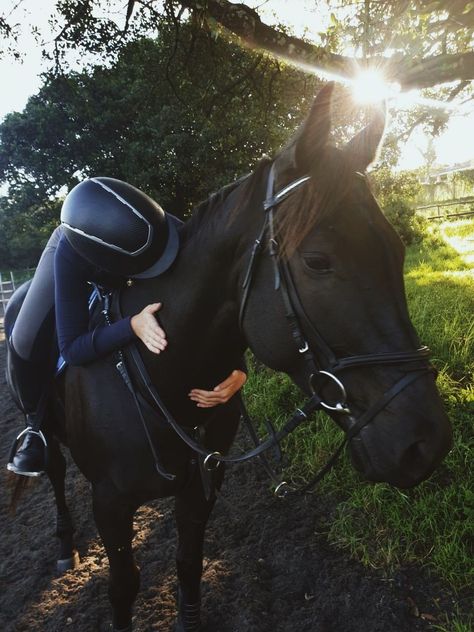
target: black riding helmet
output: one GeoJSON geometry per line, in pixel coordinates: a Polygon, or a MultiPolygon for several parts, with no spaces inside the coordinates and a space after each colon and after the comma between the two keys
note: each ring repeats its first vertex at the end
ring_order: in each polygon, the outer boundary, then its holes
{"type": "Polygon", "coordinates": [[[74,187],[66,197],[61,210],[61,220],[63,232],[71,245],[79,254],[94,265],[113,274],[134,278],[151,278],[164,272],[173,262],[178,252],[179,242],[177,228],[182,222],[177,218],[165,212],[157,203],[144,193],[130,184],[113,178],[103,177],[95,177],[83,181],[74,187]]]}

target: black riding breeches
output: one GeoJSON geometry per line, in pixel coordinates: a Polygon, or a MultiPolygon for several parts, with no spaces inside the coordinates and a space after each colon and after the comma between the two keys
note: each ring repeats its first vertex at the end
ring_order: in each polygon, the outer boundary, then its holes
{"type": "Polygon", "coordinates": [[[61,230],[59,226],[52,234],[42,254],[30,286],[16,319],[10,339],[11,346],[21,358],[28,361],[41,362],[46,354],[51,351],[51,335],[54,330],[54,298],[55,294],[54,273],[54,259],[55,251],[61,235],[61,230]]]}
{"type": "Polygon", "coordinates": [[[42,396],[50,384],[53,377],[55,360],[57,353],[55,339],[55,320],[54,309],[55,295],[54,272],[54,254],[61,235],[61,230],[58,226],[51,236],[43,252],[31,283],[23,300],[21,288],[10,299],[5,316],[6,331],[8,338],[7,380],[17,403],[25,413],[35,412],[42,396]]]}

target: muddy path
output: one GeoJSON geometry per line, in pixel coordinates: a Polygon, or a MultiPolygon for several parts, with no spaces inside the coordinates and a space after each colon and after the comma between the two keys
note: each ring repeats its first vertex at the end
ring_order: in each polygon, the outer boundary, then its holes
{"type": "MultiPolygon", "coordinates": [[[[401,632],[429,630],[455,608],[455,597],[423,569],[402,569],[390,576],[368,570],[328,545],[320,531],[335,508],[330,502],[317,496],[281,501],[271,495],[263,472],[256,464],[235,467],[229,471],[207,531],[203,585],[203,609],[207,632],[401,632]]],[[[52,495],[46,479],[36,480],[21,502],[15,516],[8,514],[9,491],[5,469],[10,445],[23,421],[10,398],[4,379],[5,345],[0,339],[0,377],[1,473],[0,508],[1,516],[0,561],[0,632],[103,632],[111,630],[107,591],[107,562],[93,522],[88,483],[70,462],[67,487],[81,561],[79,568],[61,577],[55,577],[56,543],[54,535],[55,514],[52,495]]],[[[141,588],[135,607],[135,632],[168,632],[173,630],[175,611],[175,579],[174,558],[176,545],[172,501],[166,499],[141,508],[136,517],[134,546],[141,571],[141,588]]]]}

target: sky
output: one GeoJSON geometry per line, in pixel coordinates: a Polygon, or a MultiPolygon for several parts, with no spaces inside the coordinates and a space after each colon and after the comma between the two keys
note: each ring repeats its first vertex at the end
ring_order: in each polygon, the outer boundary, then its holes
{"type": "MultiPolygon", "coordinates": [[[[45,69],[41,57],[41,47],[27,29],[23,27],[19,47],[24,55],[21,64],[8,57],[0,60],[0,85],[8,87],[0,92],[0,120],[10,111],[21,111],[26,104],[28,98],[38,90],[41,84],[40,73],[45,69]]],[[[290,3],[286,0],[249,0],[248,5],[258,8],[262,19],[268,23],[280,21],[292,27],[296,35],[301,35],[304,31],[308,37],[323,30],[329,18],[328,14],[315,13],[313,0],[294,0],[290,3]]],[[[447,131],[434,140],[434,145],[437,155],[437,162],[441,164],[453,164],[474,158],[474,147],[472,141],[474,126],[474,104],[469,112],[452,113],[447,131]]],[[[55,4],[55,0],[0,0],[0,14],[7,16],[14,6],[19,5],[12,14],[17,22],[23,26],[28,23],[35,23],[42,33],[52,33],[48,27],[48,18],[55,4]]],[[[399,167],[409,169],[419,167],[424,163],[422,153],[426,150],[428,139],[421,129],[417,129],[403,149],[399,167]]],[[[124,11],[125,0],[114,0],[120,13],[124,11]]],[[[52,40],[52,35],[46,38],[52,40]]]]}

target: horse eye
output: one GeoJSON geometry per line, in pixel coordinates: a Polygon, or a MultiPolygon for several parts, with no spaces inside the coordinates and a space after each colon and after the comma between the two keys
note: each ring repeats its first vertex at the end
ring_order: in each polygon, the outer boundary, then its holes
{"type": "Polygon", "coordinates": [[[308,253],[303,255],[303,259],[305,264],[310,270],[322,273],[331,271],[331,263],[329,257],[322,253],[308,253]]]}

